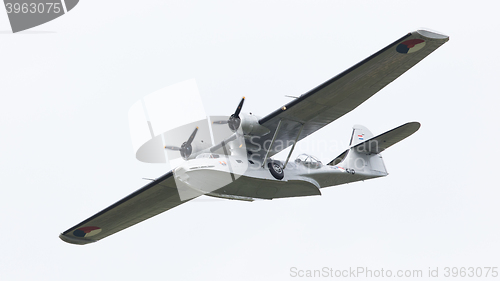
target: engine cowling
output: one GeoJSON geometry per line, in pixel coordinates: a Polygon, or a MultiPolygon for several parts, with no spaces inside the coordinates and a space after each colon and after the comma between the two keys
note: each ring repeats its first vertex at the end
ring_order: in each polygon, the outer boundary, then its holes
{"type": "Polygon", "coordinates": [[[259,119],[261,118],[250,113],[242,113],[240,117],[241,119],[240,127],[244,135],[255,136],[262,136],[267,135],[270,131],[269,129],[259,124],[259,119]]]}

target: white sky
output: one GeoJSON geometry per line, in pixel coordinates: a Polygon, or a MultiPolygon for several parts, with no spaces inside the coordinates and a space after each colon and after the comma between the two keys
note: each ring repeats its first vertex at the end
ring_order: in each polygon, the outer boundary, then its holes
{"type": "Polygon", "coordinates": [[[11,34],[7,14],[0,11],[0,187],[0,222],[2,234],[0,245],[0,280],[215,280],[290,280],[290,268],[307,269],[365,267],[372,269],[421,269],[426,277],[428,268],[461,267],[500,267],[499,195],[496,175],[499,155],[498,67],[500,63],[498,6],[496,1],[222,1],[82,1],[66,15],[23,33],[11,34]],[[242,96],[247,96],[243,110],[264,116],[291,100],[283,95],[299,96],[408,33],[424,26],[450,35],[450,41],[354,111],[303,141],[294,154],[310,152],[326,163],[346,148],[353,124],[363,124],[376,135],[411,120],[423,123],[421,129],[414,135],[383,153],[389,177],[325,189],[320,197],[289,199],[250,203],[201,198],[95,243],[81,247],[59,241],[58,234],[148,183],[140,178],[156,178],[169,170],[167,166],[141,163],[135,159],[128,127],[128,111],[135,102],[155,90],[195,77],[208,115],[228,115],[234,110],[242,96]],[[328,147],[316,144],[329,141],[328,147]]]}

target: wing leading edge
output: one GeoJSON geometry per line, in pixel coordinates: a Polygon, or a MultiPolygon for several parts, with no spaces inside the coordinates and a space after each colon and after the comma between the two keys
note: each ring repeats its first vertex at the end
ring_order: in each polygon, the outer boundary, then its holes
{"type": "MultiPolygon", "coordinates": [[[[419,30],[407,34],[376,53],[282,107],[259,120],[260,124],[270,129],[271,133],[262,137],[252,139],[246,147],[260,147],[261,151],[251,151],[262,159],[268,148],[264,145],[270,143],[281,121],[281,125],[269,154],[271,156],[292,145],[300,131],[299,141],[354,109],[416,64],[449,40],[448,36],[424,30],[419,30]]],[[[254,159],[259,157],[254,155],[254,159]]]]}
{"type": "Polygon", "coordinates": [[[82,245],[95,242],[106,237],[140,222],[177,206],[190,200],[181,201],[175,183],[172,170],[166,174],[96,214],[60,234],[60,238],[64,241],[69,243],[82,245]]]}

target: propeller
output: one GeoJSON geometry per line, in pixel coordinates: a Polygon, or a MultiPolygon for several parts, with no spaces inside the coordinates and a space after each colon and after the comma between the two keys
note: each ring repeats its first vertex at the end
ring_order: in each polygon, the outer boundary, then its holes
{"type": "Polygon", "coordinates": [[[241,110],[244,102],[245,101],[245,97],[243,97],[238,106],[235,112],[230,116],[228,120],[214,121],[213,124],[228,124],[229,127],[232,132],[236,132],[236,131],[239,127],[241,122],[241,118],[239,116],[241,110]]]}
{"type": "Polygon", "coordinates": [[[180,147],[168,145],[167,145],[163,148],[170,150],[179,151],[183,159],[188,159],[192,152],[192,148],[191,144],[194,139],[199,128],[197,127],[196,127],[188,139],[188,140],[183,143],[180,147]]]}

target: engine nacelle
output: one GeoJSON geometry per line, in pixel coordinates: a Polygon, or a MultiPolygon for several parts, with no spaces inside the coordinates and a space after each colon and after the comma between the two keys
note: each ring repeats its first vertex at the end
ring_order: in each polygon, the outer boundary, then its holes
{"type": "Polygon", "coordinates": [[[212,144],[198,141],[194,141],[191,145],[192,147],[192,151],[191,155],[196,155],[200,152],[210,147],[211,145],[212,144]]]}
{"type": "Polygon", "coordinates": [[[255,136],[262,136],[267,135],[270,131],[269,129],[259,124],[259,119],[261,118],[250,113],[249,114],[245,113],[242,113],[240,117],[241,118],[241,122],[240,127],[242,130],[244,135],[255,136]]]}

